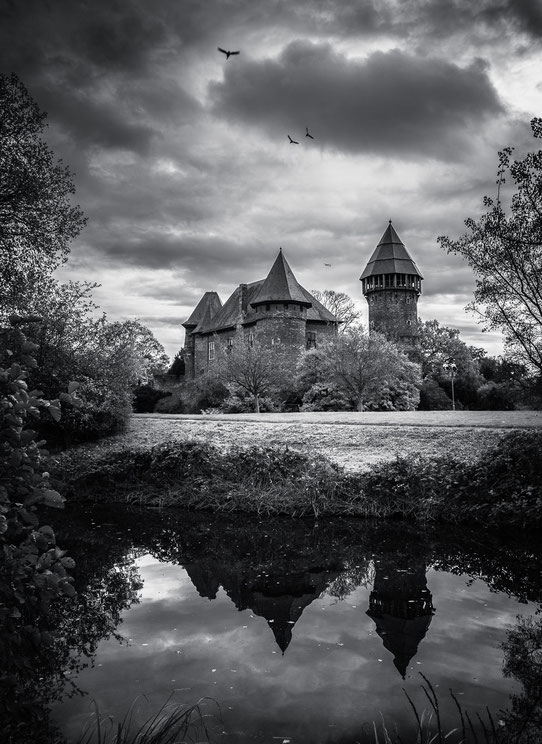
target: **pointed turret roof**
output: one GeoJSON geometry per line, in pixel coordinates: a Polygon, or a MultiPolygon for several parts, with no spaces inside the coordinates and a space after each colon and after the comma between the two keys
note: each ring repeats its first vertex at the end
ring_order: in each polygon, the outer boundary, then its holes
{"type": "Polygon", "coordinates": [[[267,277],[263,282],[258,293],[253,299],[250,304],[254,306],[261,304],[272,302],[295,302],[310,307],[312,303],[295,277],[281,249],[267,277]]]}
{"type": "Polygon", "coordinates": [[[424,278],[418,268],[408,253],[405,246],[399,237],[390,220],[389,224],[361,276],[360,280],[364,279],[370,276],[386,274],[401,274],[416,275],[422,279],[424,278]]]}
{"type": "Polygon", "coordinates": [[[204,294],[193,311],[190,316],[182,325],[189,331],[193,331],[205,318],[209,319],[219,311],[222,307],[222,303],[217,293],[213,291],[209,291],[204,294]]]}

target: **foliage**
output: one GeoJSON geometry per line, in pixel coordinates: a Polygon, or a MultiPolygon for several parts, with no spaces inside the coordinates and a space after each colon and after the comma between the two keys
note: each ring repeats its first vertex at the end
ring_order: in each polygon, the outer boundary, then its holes
{"type": "Polygon", "coordinates": [[[10,313],[25,313],[29,311],[28,302],[36,287],[67,259],[70,241],[78,235],[86,222],[79,207],[71,205],[70,197],[74,192],[71,172],[59,161],[55,161],[53,154],[42,138],[46,115],[40,111],[24,86],[15,75],[0,74],[0,281],[2,292],[0,296],[0,318],[5,320],[10,313]]]}
{"type": "MultiPolygon", "coordinates": [[[[217,413],[244,413],[254,411],[254,401],[246,391],[233,385],[228,385],[229,395],[222,402],[216,410],[217,413]]],[[[258,397],[259,412],[275,412],[279,410],[279,406],[272,397],[258,397]]],[[[216,409],[207,409],[206,413],[216,409]]]]}
{"type": "Polygon", "coordinates": [[[503,670],[505,676],[516,678],[523,686],[521,694],[513,694],[511,702],[511,709],[504,713],[503,720],[508,741],[517,741],[526,744],[539,744],[542,727],[542,622],[540,618],[524,618],[520,617],[516,626],[508,630],[506,640],[502,646],[505,654],[503,670]]]}
{"type": "Polygon", "coordinates": [[[280,388],[287,385],[290,375],[287,355],[280,345],[267,346],[257,340],[251,343],[248,339],[236,339],[232,347],[224,350],[219,344],[219,353],[214,373],[219,380],[226,384],[231,383],[245,391],[252,396],[254,409],[256,413],[260,412],[260,399],[277,393],[280,388]]]}
{"type": "MultiPolygon", "coordinates": [[[[469,232],[454,241],[443,235],[438,240],[444,249],[464,257],[476,276],[476,288],[473,302],[468,306],[489,329],[497,329],[503,332],[508,351],[516,360],[542,373],[542,150],[528,153],[522,160],[511,161],[513,148],[508,147],[499,153],[498,190],[496,199],[484,197],[485,214],[477,221],[469,217],[465,223],[469,232]],[[500,196],[504,193],[505,176],[511,180],[514,188],[508,209],[504,206],[500,196]]],[[[542,138],[542,119],[536,118],[531,121],[534,138],[542,138]]]]}
{"type": "Polygon", "coordinates": [[[176,354],[171,365],[167,371],[167,374],[177,376],[177,377],[185,375],[185,366],[184,349],[182,348],[176,354]]]}
{"type": "Polygon", "coordinates": [[[301,411],[347,411],[353,409],[353,403],[340,388],[332,383],[327,384],[323,382],[314,382],[310,388],[303,394],[301,411]]]}
{"type": "Polygon", "coordinates": [[[414,408],[417,401],[417,391],[421,385],[419,366],[409,360],[405,354],[394,344],[378,333],[367,335],[360,328],[348,330],[319,347],[307,353],[301,363],[301,375],[318,382],[331,383],[349,399],[358,411],[369,407],[376,408],[385,407],[388,411],[395,401],[401,398],[414,408]]]}
{"type": "Polygon", "coordinates": [[[154,411],[156,403],[160,400],[167,397],[171,397],[171,393],[156,389],[150,384],[138,385],[133,391],[133,410],[137,413],[149,413],[154,411]]]}
{"type": "Polygon", "coordinates": [[[353,300],[346,293],[329,290],[312,290],[311,293],[315,299],[319,302],[337,318],[341,321],[339,328],[340,333],[359,325],[361,317],[361,311],[353,300]]]}
{"type": "Polygon", "coordinates": [[[420,390],[420,400],[418,410],[450,410],[452,407],[452,400],[437,382],[437,381],[430,377],[423,380],[422,386],[420,390]]]}
{"type": "Polygon", "coordinates": [[[478,362],[484,357],[485,351],[480,348],[467,346],[459,337],[459,329],[443,326],[436,320],[423,321],[419,320],[418,325],[418,334],[420,359],[422,366],[422,373],[424,377],[440,372],[446,362],[452,361],[457,365],[457,377],[478,374],[478,362]]]}
{"type": "Polygon", "coordinates": [[[90,295],[96,284],[72,282],[62,285],[51,279],[43,284],[31,304],[41,317],[40,323],[32,324],[25,329],[30,338],[38,344],[38,365],[31,373],[31,384],[45,391],[48,396],[56,396],[72,379],[80,382],[79,393],[86,405],[82,408],[65,410],[61,420],[40,429],[40,433],[52,442],[60,442],[65,445],[105,436],[120,430],[124,427],[131,412],[132,389],[142,382],[147,383],[152,377],[153,371],[164,369],[168,361],[163,349],[148,329],[136,320],[109,323],[105,315],[94,317],[95,306],[90,295]]]}
{"type": "Polygon", "coordinates": [[[404,518],[423,521],[471,522],[488,526],[509,525],[534,528],[542,525],[542,431],[518,431],[503,437],[499,444],[483,453],[477,462],[462,462],[450,456],[431,458],[414,455],[372,465],[367,473],[348,473],[322,456],[305,455],[289,450],[253,447],[244,449],[233,447],[220,449],[201,442],[170,442],[147,450],[92,452],[63,455],[55,473],[63,488],[74,499],[109,500],[113,497],[121,502],[225,511],[236,511],[297,516],[325,514],[404,518]]]}
{"type": "MultiPolygon", "coordinates": [[[[36,345],[26,339],[19,326],[28,322],[29,318],[12,316],[12,328],[0,329],[0,459],[2,466],[0,473],[0,622],[0,686],[2,690],[0,711],[7,719],[16,713],[31,719],[39,714],[32,698],[26,695],[25,682],[32,674],[36,661],[54,642],[56,628],[50,624],[50,605],[75,596],[73,580],[69,573],[74,565],[73,559],[57,546],[54,532],[49,525],[40,525],[40,506],[63,508],[64,498],[52,485],[46,467],[46,453],[32,428],[42,415],[57,421],[61,414],[61,400],[47,401],[37,392],[27,390],[28,368],[35,368],[36,345]]],[[[81,404],[75,393],[77,386],[75,382],[61,396],[64,405],[76,407],[81,404]]]]}
{"type": "Polygon", "coordinates": [[[76,744],[173,744],[188,741],[186,737],[190,735],[190,740],[200,742],[209,741],[207,729],[204,719],[203,707],[205,699],[190,705],[173,703],[171,695],[157,712],[148,717],[143,723],[135,728],[133,721],[135,700],[122,721],[115,723],[110,717],[104,718],[97,707],[95,714],[76,741],[76,744]]]}

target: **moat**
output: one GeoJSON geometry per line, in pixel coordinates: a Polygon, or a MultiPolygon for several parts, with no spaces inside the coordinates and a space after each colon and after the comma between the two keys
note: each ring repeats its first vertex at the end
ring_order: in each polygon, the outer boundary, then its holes
{"type": "Polygon", "coordinates": [[[422,673],[438,694],[441,715],[449,729],[457,725],[457,700],[476,722],[490,711],[497,725],[525,690],[516,676],[503,673],[508,633],[518,626],[518,614],[539,623],[542,553],[536,540],[446,528],[422,528],[395,522],[280,520],[262,522],[245,517],[212,517],[193,514],[67,510],[55,527],[59,543],[79,561],[74,573],[80,597],[74,618],[65,618],[65,633],[71,640],[69,666],[64,659],[66,683],[58,688],[51,715],[69,741],[75,741],[97,704],[101,716],[122,719],[135,700],[134,715],[146,719],[173,694],[173,702],[194,703],[202,699],[210,741],[249,742],[374,742],[373,721],[410,737],[417,729],[405,690],[420,712],[428,706],[422,673]],[[80,693],[67,697],[73,683],[80,693]]]}

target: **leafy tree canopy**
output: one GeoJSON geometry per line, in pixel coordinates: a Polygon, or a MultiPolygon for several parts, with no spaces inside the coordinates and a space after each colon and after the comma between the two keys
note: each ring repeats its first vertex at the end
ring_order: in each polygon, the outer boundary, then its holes
{"type": "Polygon", "coordinates": [[[305,355],[302,365],[307,365],[313,372],[316,368],[319,380],[333,383],[353,401],[356,408],[361,411],[368,407],[380,407],[381,399],[388,400],[384,407],[393,407],[392,398],[397,395],[411,397],[412,401],[410,407],[414,408],[417,401],[421,378],[419,365],[410,361],[400,348],[379,333],[366,334],[362,328],[350,329],[305,355]]]}
{"type": "MultiPolygon", "coordinates": [[[[513,148],[508,147],[499,153],[498,188],[496,199],[484,197],[485,214],[477,221],[471,218],[465,220],[468,232],[455,241],[443,235],[438,240],[445,250],[462,256],[472,268],[476,279],[474,299],[468,307],[477,315],[486,328],[499,330],[504,334],[507,352],[517,361],[542,373],[542,150],[528,153],[522,160],[512,160],[513,148]],[[512,183],[512,192],[508,206],[503,205],[506,181],[512,183]]],[[[534,138],[542,138],[542,117],[530,121],[534,138]]]]}
{"type": "Polygon", "coordinates": [[[0,315],[6,316],[13,312],[25,313],[28,300],[37,284],[67,259],[70,243],[80,232],[86,221],[80,208],[71,204],[71,196],[74,192],[72,176],[68,168],[54,158],[53,153],[41,137],[45,127],[46,114],[42,113],[16,75],[0,74],[0,280],[2,287],[0,303],[0,315]]]}

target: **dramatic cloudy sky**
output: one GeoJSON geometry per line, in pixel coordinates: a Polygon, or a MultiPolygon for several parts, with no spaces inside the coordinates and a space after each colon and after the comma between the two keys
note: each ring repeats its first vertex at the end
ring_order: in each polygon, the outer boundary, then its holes
{"type": "Polygon", "coordinates": [[[528,120],[542,113],[542,4],[534,0],[151,0],[0,0],[0,70],[17,73],[48,117],[48,142],[74,172],[77,196],[89,223],[77,241],[61,277],[100,282],[95,298],[112,319],[138,317],[151,328],[171,356],[183,342],[182,324],[204,291],[217,290],[224,301],[237,284],[264,278],[281,246],[297,278],[308,289],[332,289],[349,293],[364,309],[358,277],[390,219],[425,277],[419,316],[460,328],[464,340],[498,354],[501,350],[499,334],[482,334],[474,318],[463,311],[475,286],[470,269],[438,247],[437,235],[460,235],[465,217],[481,214],[483,194],[494,194],[497,150],[512,143],[520,153],[532,145],[528,120]],[[226,61],[217,46],[242,52],[226,61]],[[288,144],[289,133],[300,145],[288,144]],[[315,140],[304,137],[307,126],[315,140]]]}

